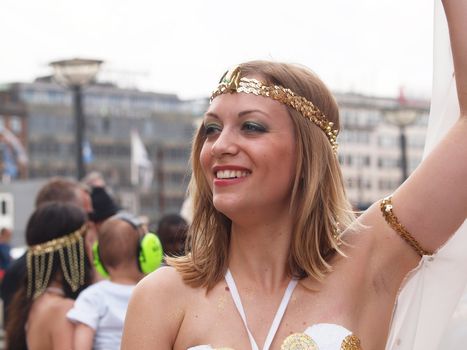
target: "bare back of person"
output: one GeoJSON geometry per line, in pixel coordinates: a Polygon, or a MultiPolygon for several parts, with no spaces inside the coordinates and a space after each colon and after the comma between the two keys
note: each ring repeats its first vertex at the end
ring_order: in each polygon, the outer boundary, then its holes
{"type": "Polygon", "coordinates": [[[52,291],[47,291],[35,300],[31,308],[26,327],[28,350],[72,349],[73,326],[66,318],[66,313],[70,310],[73,305],[73,300],[62,296],[52,291]]]}

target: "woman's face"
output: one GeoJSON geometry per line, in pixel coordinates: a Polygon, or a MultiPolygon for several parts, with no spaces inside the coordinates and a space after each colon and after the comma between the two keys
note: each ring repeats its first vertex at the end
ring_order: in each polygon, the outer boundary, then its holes
{"type": "Polygon", "coordinates": [[[278,214],[289,208],[296,163],[295,141],[292,121],[284,105],[271,99],[250,94],[236,93],[221,95],[215,98],[206,113],[203,121],[206,137],[200,155],[200,162],[207,181],[212,190],[214,207],[233,220],[239,215],[243,217],[259,213],[278,214]]]}

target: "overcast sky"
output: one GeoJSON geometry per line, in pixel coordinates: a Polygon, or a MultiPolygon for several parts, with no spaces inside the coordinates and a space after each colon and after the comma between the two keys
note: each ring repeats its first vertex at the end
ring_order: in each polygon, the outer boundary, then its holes
{"type": "Polygon", "coordinates": [[[0,82],[29,81],[40,75],[50,74],[48,63],[54,60],[78,57],[104,59],[105,64],[101,78],[116,79],[126,85],[133,85],[146,90],[176,93],[185,98],[206,96],[212,91],[220,76],[230,66],[249,59],[267,59],[304,64],[314,70],[333,90],[359,92],[373,95],[396,96],[401,85],[409,96],[429,97],[431,90],[432,66],[433,0],[229,0],[44,0],[0,0],[0,31],[1,35],[0,82]]]}

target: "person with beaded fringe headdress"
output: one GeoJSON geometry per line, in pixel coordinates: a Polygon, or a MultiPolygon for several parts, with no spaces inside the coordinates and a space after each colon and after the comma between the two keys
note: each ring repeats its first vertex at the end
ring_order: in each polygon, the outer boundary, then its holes
{"type": "Polygon", "coordinates": [[[9,317],[6,324],[6,350],[39,349],[67,349],[72,348],[73,335],[73,324],[66,319],[66,314],[73,304],[74,300],[82,290],[91,283],[91,267],[85,248],[84,240],[87,231],[86,214],[81,208],[69,203],[49,202],[36,209],[29,219],[26,230],[26,238],[28,246],[26,255],[27,263],[27,274],[23,284],[14,296],[9,308],[9,317]]]}
{"type": "MultiPolygon", "coordinates": [[[[416,170],[391,196],[375,203],[356,219],[352,214],[345,192],[337,156],[338,148],[339,116],[337,104],[327,88],[312,72],[301,66],[265,61],[246,62],[232,68],[223,76],[211,96],[211,101],[193,141],[190,195],[193,202],[193,218],[189,231],[186,256],[166,259],[169,267],[161,268],[140,282],[134,290],[126,317],[122,349],[195,350],[236,349],[306,350],[411,349],[407,337],[387,343],[398,293],[409,272],[421,264],[425,270],[438,258],[437,251],[464,221],[467,215],[467,68],[467,1],[444,0],[451,39],[460,110],[457,121],[416,170]]],[[[412,312],[402,324],[416,323],[418,314],[412,312]]],[[[405,300],[407,304],[418,305],[423,299],[405,300]]],[[[435,350],[438,344],[432,343],[422,350],[435,350]]]]}
{"type": "MultiPolygon", "coordinates": [[[[60,177],[52,177],[41,187],[35,199],[35,209],[49,202],[64,202],[73,204],[83,209],[89,215],[93,212],[92,203],[88,188],[71,179],[60,177]]],[[[27,254],[23,254],[22,256],[12,262],[6,271],[4,280],[0,287],[4,306],[3,315],[4,322],[8,321],[8,313],[9,305],[14,295],[21,285],[23,280],[26,276],[27,254]]],[[[97,234],[92,223],[88,221],[88,229],[86,237],[85,246],[89,255],[91,251],[92,244],[97,234]]]]}

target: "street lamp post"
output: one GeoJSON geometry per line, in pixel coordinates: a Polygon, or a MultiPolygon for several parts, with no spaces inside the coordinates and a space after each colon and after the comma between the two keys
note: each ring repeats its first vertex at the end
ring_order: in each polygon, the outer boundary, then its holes
{"type": "Polygon", "coordinates": [[[401,183],[405,181],[408,177],[407,137],[406,136],[406,127],[414,123],[419,114],[417,110],[413,108],[409,108],[401,104],[395,108],[389,109],[384,112],[384,117],[387,122],[398,127],[399,131],[400,162],[401,174],[401,183]]]}
{"type": "Polygon", "coordinates": [[[103,61],[100,60],[75,58],[71,59],[51,62],[50,65],[54,71],[54,77],[56,81],[66,86],[72,91],[73,97],[73,106],[75,125],[75,149],[77,176],[78,180],[82,179],[86,174],[83,158],[83,145],[85,138],[85,117],[83,112],[82,91],[82,87],[92,81],[96,76],[103,61]]]}

